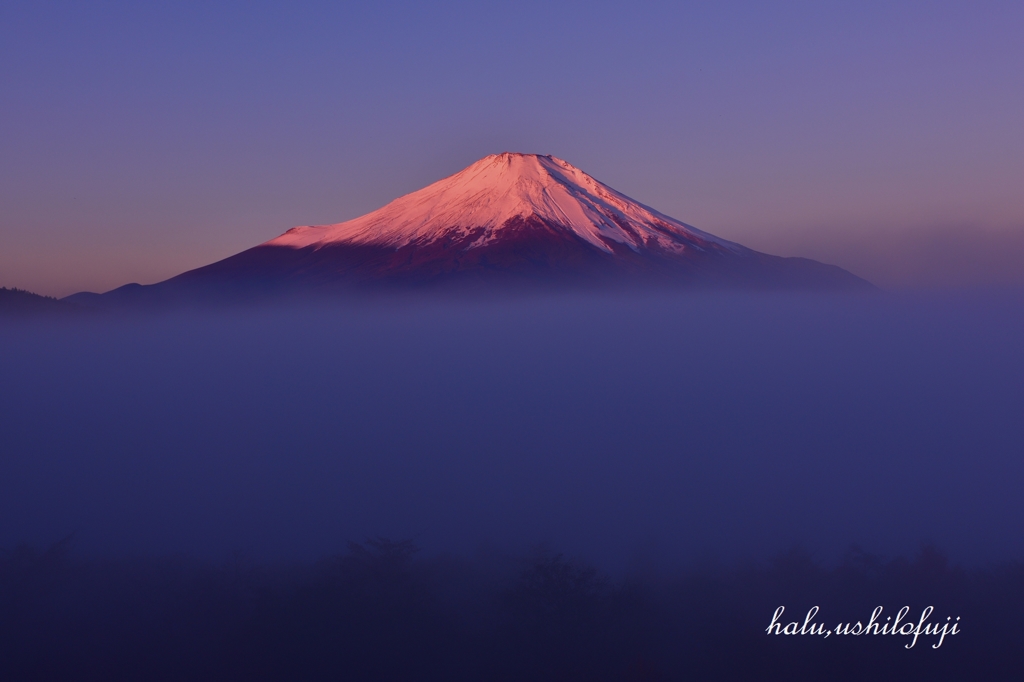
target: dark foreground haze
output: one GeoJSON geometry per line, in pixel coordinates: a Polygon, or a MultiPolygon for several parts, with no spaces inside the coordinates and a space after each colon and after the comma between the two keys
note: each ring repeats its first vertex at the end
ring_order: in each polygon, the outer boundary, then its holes
{"type": "MultiPolygon", "coordinates": [[[[450,299],[392,298],[291,308],[0,319],[0,607],[10,669],[28,676],[69,678],[68,669],[139,678],[166,658],[165,677],[283,677],[302,660],[308,677],[348,674],[351,679],[599,679],[674,679],[688,671],[711,677],[821,674],[844,656],[886,662],[885,674],[979,670],[971,657],[986,649],[987,680],[1019,672],[1024,544],[1024,297],[1017,293],[919,295],[675,294],[450,299]],[[906,653],[901,642],[799,643],[768,640],[763,631],[780,603],[794,619],[819,603],[826,621],[867,619],[872,608],[935,605],[937,616],[963,616],[964,635],[906,653]],[[45,667],[54,651],[67,668],[45,667]]],[[[847,665],[849,679],[888,679],[847,665]]]]}

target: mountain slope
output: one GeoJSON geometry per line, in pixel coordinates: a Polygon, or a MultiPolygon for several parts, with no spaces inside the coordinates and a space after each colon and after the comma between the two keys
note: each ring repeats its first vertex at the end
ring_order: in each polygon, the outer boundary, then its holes
{"type": "Polygon", "coordinates": [[[110,293],[125,299],[146,296],[232,296],[293,290],[493,283],[503,287],[515,282],[548,287],[553,283],[604,284],[634,281],[683,283],[704,286],[870,288],[870,284],[839,268],[807,260],[774,257],[713,236],[634,201],[564,161],[550,156],[506,153],[488,156],[459,172],[353,220],[337,224],[296,227],[264,244],[150,287],[131,286],[110,293]]]}
{"type": "Polygon", "coordinates": [[[0,315],[20,315],[36,313],[64,312],[74,309],[71,305],[48,296],[44,296],[20,289],[0,287],[0,315]]]}

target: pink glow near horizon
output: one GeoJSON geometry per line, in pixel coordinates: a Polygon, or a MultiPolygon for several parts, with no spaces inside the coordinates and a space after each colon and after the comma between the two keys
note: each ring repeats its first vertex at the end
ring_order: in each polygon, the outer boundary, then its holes
{"type": "Polygon", "coordinates": [[[0,108],[0,284],[57,295],[162,279],[273,238],[294,225],[336,223],[362,215],[503,149],[554,154],[640,202],[710,233],[780,255],[803,255],[837,263],[886,287],[1024,284],[1024,87],[1024,48],[1017,34],[1024,17],[1022,6],[930,3],[762,6],[744,2],[699,9],[589,3],[484,8],[465,2],[426,7],[389,2],[358,10],[330,5],[246,7],[217,3],[197,8],[141,8],[130,4],[47,9],[29,5],[7,10],[0,31],[4,107],[0,108]]]}

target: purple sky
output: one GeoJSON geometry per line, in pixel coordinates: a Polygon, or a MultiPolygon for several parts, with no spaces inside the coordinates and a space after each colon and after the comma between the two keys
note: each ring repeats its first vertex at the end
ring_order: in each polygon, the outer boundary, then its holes
{"type": "Polygon", "coordinates": [[[805,255],[837,263],[885,287],[939,287],[1024,283],[1024,3],[715,3],[713,7],[663,3],[373,3],[354,10],[351,3],[192,3],[4,3],[0,11],[0,284],[56,295],[158,280],[232,254],[298,225],[353,218],[493,153],[507,150],[556,154],[639,201],[703,229],[779,255],[805,255]]]}

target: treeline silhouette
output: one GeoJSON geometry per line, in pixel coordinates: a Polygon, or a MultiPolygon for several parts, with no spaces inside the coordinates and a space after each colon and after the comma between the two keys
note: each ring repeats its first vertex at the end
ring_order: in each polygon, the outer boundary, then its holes
{"type": "Polygon", "coordinates": [[[40,312],[46,312],[69,311],[75,309],[73,305],[55,298],[41,295],[17,288],[0,287],[0,314],[22,314],[40,312]]]}
{"type": "Polygon", "coordinates": [[[181,558],[98,560],[77,556],[70,537],[45,550],[23,546],[0,553],[0,680],[1009,680],[1024,680],[1024,564],[1005,564],[967,570],[951,566],[936,548],[926,547],[913,557],[884,560],[853,548],[839,564],[824,566],[796,548],[766,564],[667,571],[647,569],[614,579],[579,561],[541,549],[524,558],[482,553],[472,558],[421,556],[412,542],[375,539],[349,545],[347,552],[309,563],[264,566],[238,557],[218,565],[181,558]],[[935,620],[961,616],[961,632],[933,650],[934,637],[922,637],[910,651],[903,636],[838,637],[770,636],[764,631],[778,605],[786,605],[784,621],[801,620],[811,606],[821,605],[818,622],[867,621],[874,606],[883,605],[887,616],[908,604],[914,621],[925,606],[935,605],[935,620]]]}

